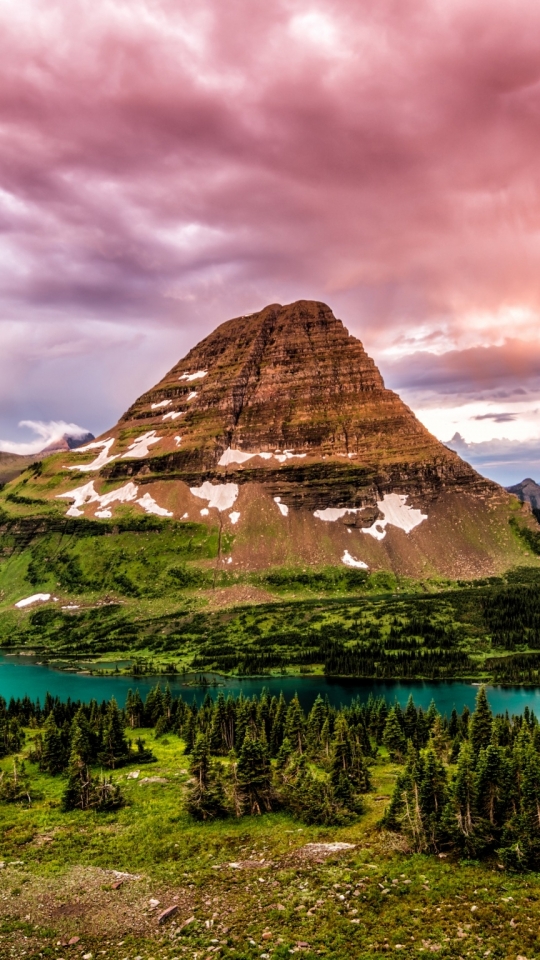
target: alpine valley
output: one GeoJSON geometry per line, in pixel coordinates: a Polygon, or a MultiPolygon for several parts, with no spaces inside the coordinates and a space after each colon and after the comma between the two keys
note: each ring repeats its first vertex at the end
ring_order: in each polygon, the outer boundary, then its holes
{"type": "Polygon", "coordinates": [[[289,667],[368,676],[506,676],[510,679],[534,679],[540,660],[540,626],[536,584],[539,575],[540,529],[529,505],[482,476],[430,434],[397,395],[385,387],[381,374],[362,346],[322,302],[300,301],[229,320],[198,344],[153,387],[138,398],[110,431],[76,449],[67,448],[33,462],[6,483],[0,494],[0,642],[70,659],[120,652],[142,664],[152,657],[177,669],[265,671],[289,667]]]}

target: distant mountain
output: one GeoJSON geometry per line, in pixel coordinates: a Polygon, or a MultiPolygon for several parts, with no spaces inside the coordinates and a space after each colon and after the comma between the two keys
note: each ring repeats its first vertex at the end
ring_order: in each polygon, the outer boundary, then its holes
{"type": "Polygon", "coordinates": [[[96,439],[93,434],[89,432],[83,435],[75,437],[68,434],[65,434],[61,437],[53,441],[34,457],[39,457],[62,451],[68,451],[76,449],[96,439]]]}
{"type": "MultiPolygon", "coordinates": [[[[362,345],[324,303],[303,300],[284,306],[273,304],[259,312],[227,321],[191,350],[157,385],[140,396],[114,427],[97,440],[47,458],[42,468],[20,481],[21,510],[42,500],[49,515],[52,509],[68,517],[107,519],[145,513],[203,524],[217,533],[218,560],[233,572],[289,567],[340,565],[367,570],[389,570],[415,578],[437,575],[468,578],[497,572],[523,561],[527,553],[509,525],[514,500],[499,486],[479,475],[470,465],[432,436],[395,392],[386,389],[379,370],[362,345]]],[[[15,485],[7,492],[13,504],[19,495],[15,485]]]]}
{"type": "Polygon", "coordinates": [[[534,510],[540,510],[540,485],[530,478],[527,478],[517,484],[506,488],[508,492],[516,495],[521,502],[529,503],[534,510]]]}
{"type": "Polygon", "coordinates": [[[21,455],[8,452],[0,451],[0,485],[15,479],[25,471],[28,466],[38,461],[42,458],[61,451],[69,452],[95,439],[93,434],[88,433],[79,438],[67,434],[54,441],[38,453],[21,455]]]}

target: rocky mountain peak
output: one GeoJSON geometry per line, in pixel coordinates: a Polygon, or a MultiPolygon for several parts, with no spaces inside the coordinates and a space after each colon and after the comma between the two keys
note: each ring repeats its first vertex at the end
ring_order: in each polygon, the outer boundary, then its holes
{"type": "Polygon", "coordinates": [[[529,503],[534,510],[540,510],[540,485],[531,478],[527,478],[517,484],[505,488],[508,492],[516,495],[521,502],[529,503]]]}
{"type": "Polygon", "coordinates": [[[125,414],[119,426],[133,429],[137,424],[181,434],[181,451],[174,460],[201,469],[214,469],[228,450],[268,455],[284,451],[313,460],[344,458],[365,466],[414,462],[437,462],[439,467],[462,465],[461,472],[470,476],[474,473],[430,434],[395,393],[386,389],[380,372],[358,339],[353,337],[325,303],[303,300],[287,305],[272,304],[257,313],[228,320],[197,345],[151,390],[142,395],[125,414]]]}
{"type": "Polygon", "coordinates": [[[237,571],[293,564],[341,564],[361,570],[390,569],[418,577],[440,572],[446,575],[472,576],[479,571],[494,570],[522,555],[507,520],[513,503],[507,493],[479,475],[455,453],[432,436],[395,392],[387,389],[375,363],[325,303],[303,300],[288,305],[272,304],[256,313],[226,321],[198,344],[152,388],[140,396],[111,431],[79,448],[48,458],[40,474],[25,479],[24,496],[43,494],[69,517],[108,520],[134,512],[205,525],[218,532],[218,561],[237,571]]]}

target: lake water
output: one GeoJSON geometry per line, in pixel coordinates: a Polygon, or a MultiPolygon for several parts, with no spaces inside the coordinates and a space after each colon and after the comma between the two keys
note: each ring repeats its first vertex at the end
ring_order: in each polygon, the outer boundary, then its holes
{"type": "MultiPolygon", "coordinates": [[[[478,689],[475,685],[463,682],[381,681],[334,679],[322,677],[285,676],[261,678],[219,678],[219,687],[189,684],[179,676],[160,678],[163,685],[168,681],[173,693],[190,701],[195,697],[200,703],[208,688],[214,697],[219,689],[237,695],[242,691],[246,697],[258,694],[265,688],[277,696],[282,690],[287,700],[297,693],[304,708],[309,708],[318,694],[327,695],[333,705],[347,704],[356,696],[366,700],[371,692],[374,696],[384,696],[390,704],[396,700],[404,707],[411,692],[417,705],[427,708],[433,698],[441,713],[449,714],[454,706],[460,712],[466,704],[472,710],[478,689]]],[[[10,656],[0,652],[0,695],[7,700],[27,695],[34,700],[39,698],[42,704],[47,692],[64,700],[71,699],[87,702],[94,698],[99,701],[115,696],[119,704],[123,705],[129,688],[138,689],[143,699],[159,678],[148,676],[135,678],[124,676],[93,676],[62,671],[36,662],[35,658],[10,656]]],[[[521,713],[527,704],[540,717],[540,688],[491,686],[487,688],[489,702],[495,713],[521,713]]]]}

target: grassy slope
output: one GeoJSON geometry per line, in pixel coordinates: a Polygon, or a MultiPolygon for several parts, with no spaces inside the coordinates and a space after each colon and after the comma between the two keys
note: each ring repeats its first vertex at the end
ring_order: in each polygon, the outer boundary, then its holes
{"type": "MultiPolygon", "coordinates": [[[[282,568],[263,574],[233,574],[222,563],[216,568],[218,531],[199,524],[164,523],[145,518],[135,523],[132,518],[123,525],[73,522],[18,545],[17,535],[9,532],[3,538],[10,553],[0,566],[0,644],[31,647],[59,657],[91,657],[109,653],[142,660],[150,655],[163,665],[206,670],[257,672],[287,668],[318,673],[326,662],[328,672],[374,676],[492,676],[490,658],[540,649],[540,610],[533,609],[531,625],[511,637],[493,619],[494,601],[520,607],[536,588],[539,574],[526,568],[506,578],[492,578],[472,586],[436,580],[420,583],[381,573],[371,575],[342,568],[326,568],[316,571],[282,568]],[[12,606],[16,600],[36,592],[50,592],[59,598],[58,602],[18,611],[12,606]],[[219,609],[220,597],[240,599],[252,589],[260,603],[219,609]],[[399,665],[399,657],[415,651],[432,659],[399,665]],[[353,650],[363,663],[344,662],[343,654],[353,650]],[[68,603],[77,609],[62,610],[68,603]]],[[[512,609],[504,608],[505,623],[513,621],[512,609]]]]}
{"type": "MultiPolygon", "coordinates": [[[[471,584],[438,577],[419,579],[400,577],[384,571],[370,574],[345,567],[289,565],[256,572],[229,566],[226,559],[237,549],[237,533],[218,530],[215,524],[169,521],[133,514],[127,505],[119,508],[113,520],[66,519],[65,505],[51,500],[37,502],[38,482],[57,488],[58,475],[54,457],[47,460],[45,471],[28,471],[15,487],[11,485],[0,506],[0,645],[25,645],[61,657],[91,657],[109,653],[140,659],[157,656],[161,664],[203,670],[262,672],[286,668],[317,672],[326,667],[328,672],[382,677],[491,676],[536,682],[540,661],[520,666],[520,675],[504,676],[489,660],[540,650],[540,609],[532,611],[530,621],[519,621],[519,607],[527,604],[538,580],[539,534],[522,525],[521,508],[516,499],[514,517],[503,533],[514,544],[514,558],[530,563],[530,568],[471,584]],[[59,602],[18,611],[14,603],[36,592],[51,593],[59,602]],[[512,594],[501,622],[495,622],[490,610],[505,607],[507,594],[512,594]],[[517,630],[506,629],[514,618],[517,630]]],[[[493,515],[493,536],[497,536],[502,520],[493,515]]],[[[277,539],[284,534],[273,513],[277,539]]],[[[255,524],[254,537],[263,536],[255,524]]]]}
{"type": "Polygon", "coordinates": [[[338,828],[305,827],[282,813],[206,825],[193,823],[183,811],[183,789],[186,779],[182,742],[174,734],[154,742],[152,730],[142,734],[158,758],[158,763],[141,769],[141,776],[163,776],[168,782],[151,786],[125,779],[129,767],[118,774],[129,805],[115,814],[61,813],[58,806],[64,780],[33,773],[42,795],[30,810],[0,806],[0,855],[6,866],[0,872],[0,956],[27,960],[91,955],[111,960],[223,956],[238,960],[266,957],[284,960],[298,950],[308,959],[323,956],[337,960],[384,957],[396,949],[404,957],[419,957],[434,952],[441,957],[531,958],[540,954],[540,897],[536,880],[530,876],[515,877],[499,871],[496,863],[482,864],[408,854],[400,839],[376,827],[399,770],[382,757],[373,768],[374,789],[366,798],[366,813],[355,824],[338,828]],[[305,843],[337,841],[355,844],[355,849],[340,855],[305,857],[305,843]],[[173,924],[157,925],[159,911],[175,902],[179,908],[173,924]],[[138,876],[113,889],[114,870],[138,876]],[[61,946],[72,937],[81,938],[75,947],[61,946]],[[160,900],[159,908],[151,908],[150,899],[160,900]]]}
{"type": "Polygon", "coordinates": [[[18,477],[30,464],[36,460],[35,455],[30,456],[13,454],[0,451],[0,484],[5,484],[18,477]]]}

